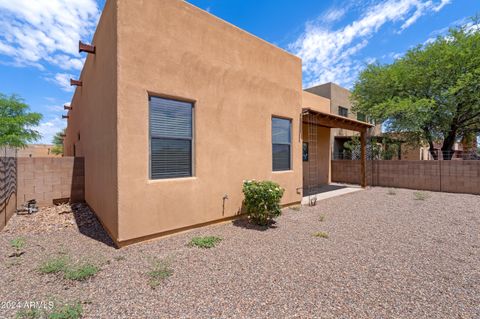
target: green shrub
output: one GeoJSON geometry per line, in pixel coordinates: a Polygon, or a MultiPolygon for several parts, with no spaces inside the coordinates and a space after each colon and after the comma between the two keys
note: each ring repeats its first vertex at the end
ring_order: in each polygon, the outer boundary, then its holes
{"type": "Polygon", "coordinates": [[[189,244],[189,246],[195,246],[201,248],[212,248],[223,239],[218,237],[212,236],[207,236],[205,237],[196,237],[192,238],[189,244]]]}
{"type": "Polygon", "coordinates": [[[15,250],[19,251],[24,248],[25,244],[26,244],[26,240],[22,237],[18,237],[10,241],[11,247],[17,249],[15,250]]]}
{"type": "Polygon", "coordinates": [[[42,264],[39,269],[40,272],[45,274],[56,273],[64,271],[67,266],[67,258],[63,256],[59,257],[51,258],[42,263],[42,264]]]}
{"type": "Polygon", "coordinates": [[[250,180],[244,181],[243,188],[243,192],[245,196],[244,202],[249,218],[255,223],[262,226],[268,225],[273,219],[281,214],[280,205],[280,201],[284,193],[284,189],[279,186],[278,184],[271,181],[261,181],[250,180]]]}
{"type": "Polygon", "coordinates": [[[316,232],[318,233],[314,233],[313,236],[315,237],[322,238],[326,239],[329,238],[328,234],[324,232],[316,232]]]}
{"type": "Polygon", "coordinates": [[[80,303],[76,303],[74,304],[67,304],[62,306],[56,307],[48,314],[48,318],[51,319],[77,319],[82,317],[83,312],[83,308],[81,304],[80,303]]]}
{"type": "Polygon", "coordinates": [[[162,261],[155,261],[152,267],[148,273],[150,287],[153,289],[158,286],[161,282],[163,280],[169,277],[173,274],[173,270],[170,266],[170,262],[164,260],[162,261]]]}
{"type": "Polygon", "coordinates": [[[39,310],[35,308],[31,308],[33,309],[27,309],[21,310],[16,313],[16,318],[19,319],[34,319],[41,318],[42,316],[42,312],[39,310]]]}
{"type": "Polygon", "coordinates": [[[422,192],[414,192],[414,196],[415,200],[423,200],[427,199],[428,195],[422,192]]]}
{"type": "Polygon", "coordinates": [[[84,264],[72,267],[69,267],[64,270],[64,275],[65,279],[80,281],[86,280],[87,279],[97,274],[99,270],[100,269],[96,266],[89,263],[85,263],[87,264],[84,264]]]}

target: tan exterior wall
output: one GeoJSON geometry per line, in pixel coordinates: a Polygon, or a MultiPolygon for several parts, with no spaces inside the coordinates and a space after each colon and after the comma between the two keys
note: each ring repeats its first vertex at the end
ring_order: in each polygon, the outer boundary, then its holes
{"type": "Polygon", "coordinates": [[[119,227],[118,240],[123,241],[233,216],[240,212],[243,196],[241,190],[243,179],[267,179],[276,181],[286,189],[282,204],[300,202],[301,196],[297,190],[302,187],[302,170],[300,125],[302,76],[301,71],[301,60],[183,1],[132,1],[120,0],[119,5],[118,28],[118,149],[119,227]],[[181,179],[149,180],[148,93],[195,101],[194,158],[194,177],[181,179]],[[273,115],[292,119],[292,171],[272,173],[271,119],[273,115]],[[225,194],[229,194],[224,207],[222,199],[225,194]]]}
{"type": "MultiPolygon", "coordinates": [[[[367,161],[367,179],[368,185],[375,186],[393,187],[446,192],[461,193],[480,194],[480,161],[395,161],[367,161]]],[[[332,181],[337,182],[355,184],[359,184],[360,180],[360,161],[340,160],[334,160],[332,163],[332,181]]]]}
{"type": "Polygon", "coordinates": [[[88,54],[80,79],[83,83],[82,87],[77,87],[71,105],[73,109],[68,113],[69,117],[64,144],[66,156],[79,156],[85,158],[85,199],[89,205],[96,213],[100,220],[112,237],[116,238],[118,233],[117,206],[118,202],[117,167],[117,47],[117,1],[108,0],[99,22],[93,41],[96,48],[96,55],[88,54]]]}
{"type": "Polygon", "coordinates": [[[82,202],[84,199],[84,162],[83,158],[66,157],[57,158],[40,157],[36,158],[17,158],[17,178],[18,198],[17,205],[19,208],[28,200],[35,199],[38,206],[48,206],[53,204],[58,201],[82,202]]]}
{"type": "Polygon", "coordinates": [[[313,110],[326,113],[330,113],[330,100],[324,97],[310,93],[306,91],[302,91],[302,107],[305,108],[309,108],[313,110]]]}

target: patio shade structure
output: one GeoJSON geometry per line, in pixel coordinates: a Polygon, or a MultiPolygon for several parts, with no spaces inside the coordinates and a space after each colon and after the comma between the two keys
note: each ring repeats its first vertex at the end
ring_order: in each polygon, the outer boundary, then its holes
{"type": "MultiPolygon", "coordinates": [[[[360,132],[361,150],[361,187],[367,187],[366,170],[366,140],[367,130],[372,127],[374,127],[374,125],[364,122],[336,115],[313,110],[309,108],[304,108],[302,111],[302,122],[309,124],[309,127],[320,126],[330,128],[339,128],[360,132]]],[[[309,140],[315,143],[317,142],[316,130],[309,130],[309,140]]],[[[315,178],[315,172],[308,172],[310,178],[315,178]]],[[[317,149],[315,144],[311,146],[313,150],[317,149]]]]}

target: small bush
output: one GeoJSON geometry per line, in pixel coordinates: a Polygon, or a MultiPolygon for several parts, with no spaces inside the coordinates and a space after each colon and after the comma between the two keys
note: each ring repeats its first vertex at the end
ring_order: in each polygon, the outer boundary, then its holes
{"type": "Polygon", "coordinates": [[[87,279],[95,275],[100,271],[99,267],[87,262],[82,262],[76,265],[69,264],[68,256],[59,256],[47,260],[39,266],[39,271],[44,274],[50,274],[63,273],[63,278],[70,280],[82,281],[87,279]]]}
{"type": "Polygon", "coordinates": [[[67,261],[68,261],[66,257],[62,256],[63,257],[59,257],[51,258],[47,260],[40,266],[39,271],[42,273],[46,274],[63,272],[66,269],[67,265],[67,261]]]}
{"type": "Polygon", "coordinates": [[[196,237],[192,238],[189,244],[189,246],[194,246],[200,248],[212,248],[223,239],[218,237],[212,236],[207,236],[205,237],[196,237]]]}
{"type": "Polygon", "coordinates": [[[284,193],[284,189],[279,186],[278,184],[271,181],[260,181],[250,180],[248,181],[244,181],[243,188],[243,192],[245,196],[245,200],[244,201],[249,218],[255,223],[261,226],[268,225],[273,219],[281,214],[280,205],[280,201],[284,193]]]}
{"type": "Polygon", "coordinates": [[[27,309],[21,310],[20,311],[16,313],[16,318],[19,319],[34,319],[41,318],[42,316],[42,312],[39,310],[35,308],[31,309],[27,309]]]}
{"type": "Polygon", "coordinates": [[[77,319],[82,317],[83,312],[83,308],[81,304],[79,303],[76,303],[72,304],[68,304],[57,307],[54,308],[48,315],[48,319],[77,319]]]}
{"type": "Polygon", "coordinates": [[[15,252],[10,255],[9,257],[19,257],[24,254],[24,251],[22,251],[26,243],[26,240],[23,238],[21,236],[10,241],[10,243],[11,247],[15,249],[15,252]]]}
{"type": "Polygon", "coordinates": [[[10,241],[11,247],[17,250],[18,251],[24,248],[25,244],[26,244],[26,240],[22,237],[18,237],[10,241]]]}
{"type": "Polygon", "coordinates": [[[328,234],[324,232],[318,232],[313,234],[315,237],[322,238],[326,239],[329,238],[328,234]]]}
{"type": "Polygon", "coordinates": [[[165,261],[155,261],[150,271],[148,272],[149,282],[150,287],[153,289],[159,285],[163,280],[169,277],[173,274],[173,269],[171,269],[170,264],[169,262],[165,261]]]}
{"type": "Polygon", "coordinates": [[[325,216],[324,215],[320,215],[319,217],[319,221],[322,222],[325,220],[325,216]]]}
{"type": "Polygon", "coordinates": [[[389,195],[396,195],[396,191],[392,189],[389,189],[387,193],[389,195]]]}
{"type": "Polygon", "coordinates": [[[99,268],[98,267],[89,263],[84,264],[73,267],[69,267],[65,268],[64,273],[64,278],[66,279],[79,281],[83,281],[97,274],[99,270],[99,268]]]}
{"type": "Polygon", "coordinates": [[[414,196],[415,200],[423,200],[427,199],[428,195],[422,192],[414,192],[414,196]]]}

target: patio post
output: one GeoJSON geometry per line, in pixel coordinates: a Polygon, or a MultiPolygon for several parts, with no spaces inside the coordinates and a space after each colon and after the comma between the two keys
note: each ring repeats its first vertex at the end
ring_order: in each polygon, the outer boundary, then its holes
{"type": "Polygon", "coordinates": [[[364,188],[367,186],[366,169],[366,131],[365,129],[360,132],[361,150],[361,161],[360,166],[361,164],[361,187],[364,188]]]}

